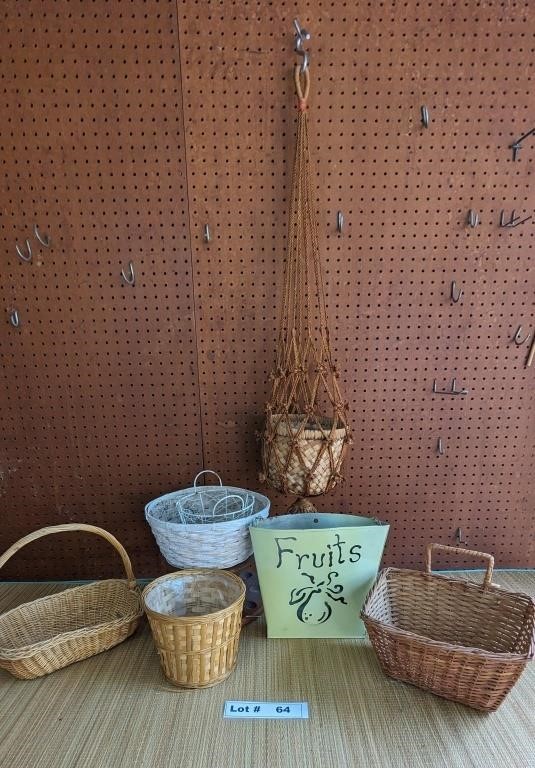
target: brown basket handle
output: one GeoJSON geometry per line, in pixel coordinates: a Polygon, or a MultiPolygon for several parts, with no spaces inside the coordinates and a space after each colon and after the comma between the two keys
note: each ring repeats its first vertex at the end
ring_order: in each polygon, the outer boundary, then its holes
{"type": "Polygon", "coordinates": [[[132,589],[137,586],[129,557],[125,549],[115,537],[104,529],[88,524],[69,523],[53,526],[45,527],[31,533],[15,542],[0,558],[0,569],[4,566],[12,556],[26,545],[46,535],[74,531],[84,531],[98,535],[108,541],[116,550],[120,556],[127,576],[128,587],[132,589]]]}
{"type": "Polygon", "coordinates": [[[486,587],[491,585],[494,565],[494,557],[489,554],[473,550],[466,549],[461,547],[456,547],[435,543],[431,543],[427,545],[426,552],[426,572],[431,574],[431,563],[433,550],[434,551],[440,550],[446,552],[485,559],[487,562],[486,574],[482,585],[486,587]]]}

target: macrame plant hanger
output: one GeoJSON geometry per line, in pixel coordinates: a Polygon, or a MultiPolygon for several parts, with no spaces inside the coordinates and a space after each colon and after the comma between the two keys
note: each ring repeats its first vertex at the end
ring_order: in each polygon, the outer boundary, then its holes
{"type": "Polygon", "coordinates": [[[336,368],[332,359],[311,176],[308,131],[308,101],[310,86],[308,55],[303,49],[303,42],[311,36],[294,21],[297,30],[296,49],[305,59],[294,67],[294,79],[298,102],[297,133],[288,228],[288,246],[284,280],[284,289],[277,344],[276,365],[270,376],[272,384],[270,398],[266,406],[266,417],[262,440],[262,471],[260,479],[283,493],[300,497],[289,511],[315,511],[315,506],[305,498],[326,493],[341,479],[341,467],[350,435],[347,417],[347,405],[341,395],[336,368]]]}

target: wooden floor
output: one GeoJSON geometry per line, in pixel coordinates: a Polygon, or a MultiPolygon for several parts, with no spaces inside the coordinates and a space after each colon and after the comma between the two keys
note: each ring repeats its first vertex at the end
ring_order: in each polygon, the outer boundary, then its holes
{"type": "MultiPolygon", "coordinates": [[[[111,651],[34,681],[18,681],[0,669],[0,768],[357,768],[535,768],[535,664],[531,664],[502,707],[494,714],[484,715],[383,677],[368,642],[341,640],[266,640],[264,623],[258,620],[243,631],[238,668],[226,682],[205,691],[184,691],[171,687],[162,677],[148,627],[145,622],[137,635],[111,651]],[[231,721],[221,718],[226,699],[308,701],[310,712],[309,721],[231,721]]],[[[60,585],[0,584],[0,610],[65,587],[60,585]]],[[[502,587],[535,595],[535,572],[496,572],[495,579],[502,587]]]]}

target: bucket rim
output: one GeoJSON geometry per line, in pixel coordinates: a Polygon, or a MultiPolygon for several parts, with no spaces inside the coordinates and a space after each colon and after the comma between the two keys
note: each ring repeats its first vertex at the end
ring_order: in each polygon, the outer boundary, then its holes
{"type": "Polygon", "coordinates": [[[163,622],[171,623],[192,624],[205,623],[222,618],[229,613],[234,612],[240,603],[244,601],[246,592],[245,582],[238,575],[222,569],[206,568],[191,568],[172,572],[159,577],[150,582],[143,590],[141,594],[143,608],[148,616],[152,616],[163,622]],[[222,576],[240,587],[240,595],[229,605],[217,611],[188,616],[172,616],[155,610],[147,605],[147,596],[157,586],[167,581],[176,580],[186,576],[208,576],[211,575],[222,576]]]}
{"type": "Polygon", "coordinates": [[[291,513],[283,515],[277,515],[266,518],[258,518],[251,523],[250,528],[254,529],[293,530],[303,531],[308,530],[326,530],[315,525],[311,525],[305,528],[298,524],[298,520],[305,524],[310,521],[312,523],[317,522],[318,516],[325,520],[332,515],[333,520],[330,527],[338,529],[355,529],[353,528],[367,529],[375,527],[390,527],[390,523],[374,517],[370,517],[363,515],[354,515],[350,513],[326,512],[303,512],[301,513],[291,513]],[[296,524],[294,527],[281,525],[279,527],[278,521],[292,521],[295,520],[296,524]],[[365,525],[351,524],[351,521],[367,521],[365,525]],[[342,518],[346,519],[348,524],[342,522],[336,522],[342,518]]]}
{"type": "MultiPolygon", "coordinates": [[[[147,502],[144,508],[147,515],[152,515],[152,509],[158,502],[169,501],[175,503],[178,498],[183,494],[191,494],[200,488],[191,487],[169,492],[153,499],[147,502]]],[[[212,486],[217,490],[226,490],[246,494],[252,494],[256,500],[261,501],[264,505],[263,509],[258,511],[263,511],[267,508],[269,510],[271,506],[271,502],[269,498],[257,491],[231,486],[212,486]]]]}
{"type": "Polygon", "coordinates": [[[322,417],[309,419],[306,414],[291,414],[271,413],[268,422],[270,429],[275,425],[275,434],[281,437],[294,438],[297,432],[302,431],[298,439],[309,440],[323,440],[325,434],[331,434],[336,442],[344,439],[349,430],[348,425],[342,422],[335,425],[335,417],[322,417]],[[297,425],[295,432],[285,419],[295,422],[297,425]]]}

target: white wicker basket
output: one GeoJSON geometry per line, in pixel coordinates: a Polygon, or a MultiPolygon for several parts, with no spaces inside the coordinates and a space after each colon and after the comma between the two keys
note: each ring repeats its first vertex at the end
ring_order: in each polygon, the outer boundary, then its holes
{"type": "Polygon", "coordinates": [[[268,498],[258,493],[230,486],[223,486],[219,477],[220,486],[197,486],[197,481],[202,472],[195,478],[193,487],[164,495],[148,503],[145,508],[145,516],[163,556],[170,565],[180,568],[230,568],[248,559],[253,551],[248,527],[255,519],[268,517],[270,502],[268,498]],[[232,515],[233,519],[217,520],[222,500],[228,500],[230,504],[236,502],[236,497],[241,498],[243,514],[239,517],[234,505],[232,515]],[[200,501],[199,507],[202,511],[200,523],[182,522],[194,517],[184,517],[184,502],[195,511],[194,499],[198,495],[200,501]],[[213,501],[214,516],[210,522],[206,513],[212,497],[213,501]]]}

